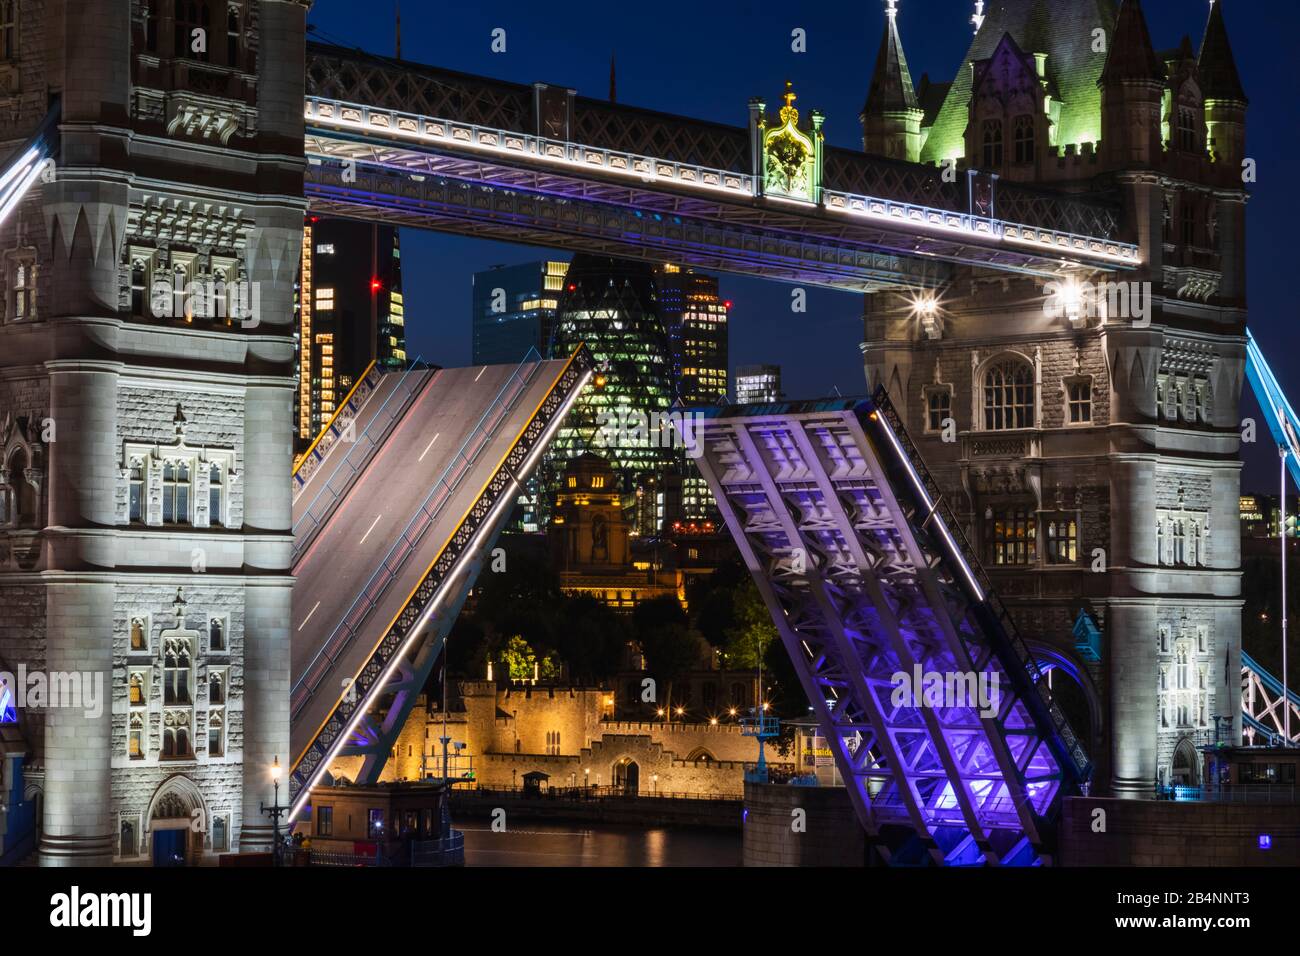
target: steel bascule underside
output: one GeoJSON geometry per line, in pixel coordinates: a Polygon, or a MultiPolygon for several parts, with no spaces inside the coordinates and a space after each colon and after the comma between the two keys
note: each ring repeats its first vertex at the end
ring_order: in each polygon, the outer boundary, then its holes
{"type": "Polygon", "coordinates": [[[354,393],[343,404],[342,415],[352,422],[331,421],[295,476],[295,573],[291,666],[291,735],[295,755],[290,782],[295,816],[334,758],[358,754],[364,758],[358,782],[375,782],[469,590],[506,520],[522,485],[592,373],[590,354],[581,347],[568,361],[526,361],[520,365],[393,372],[372,381],[363,401],[354,393]]]}
{"type": "Polygon", "coordinates": [[[771,612],[870,838],[885,857],[898,864],[926,857],[937,863],[1042,863],[1051,858],[1052,822],[1065,795],[1076,791],[1091,769],[1084,751],[1052,699],[1045,680],[938,501],[938,497],[882,391],[873,399],[735,407],[705,412],[698,463],[771,612]],[[922,673],[983,675],[1000,699],[993,714],[957,698],[928,707],[896,702],[894,675],[913,675],[918,665],[922,673]]]}

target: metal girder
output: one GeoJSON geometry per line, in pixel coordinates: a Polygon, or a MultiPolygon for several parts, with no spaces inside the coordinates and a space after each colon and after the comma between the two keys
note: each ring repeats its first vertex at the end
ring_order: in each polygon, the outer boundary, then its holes
{"type": "Polygon", "coordinates": [[[848,401],[706,411],[699,465],[771,611],[866,829],[875,838],[886,823],[911,826],[935,863],[1047,861],[1050,850],[1046,829],[1066,790],[1077,782],[1076,766],[1062,764],[1075,740],[1055,742],[1057,727],[1038,698],[1047,688],[1024,673],[1025,663],[998,632],[997,619],[976,612],[987,599],[934,504],[919,510],[912,490],[897,488],[905,461],[902,447],[891,444],[864,427],[873,405],[848,401]],[[924,673],[982,676],[998,691],[993,712],[984,714],[974,700],[895,701],[896,677],[924,673]]]}
{"type": "Polygon", "coordinates": [[[369,164],[357,166],[355,183],[344,183],[340,167],[308,166],[305,191],[314,213],[435,230],[511,242],[556,247],[650,261],[669,259],[700,268],[861,292],[900,287],[912,289],[939,287],[952,275],[949,263],[901,257],[865,246],[751,226],[640,211],[633,207],[429,175],[419,181],[400,169],[369,164]]]}

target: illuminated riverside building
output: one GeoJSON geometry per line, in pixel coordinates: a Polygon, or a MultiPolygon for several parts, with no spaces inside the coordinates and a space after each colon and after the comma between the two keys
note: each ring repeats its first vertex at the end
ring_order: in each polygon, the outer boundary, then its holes
{"type": "Polygon", "coordinates": [[[737,404],[750,404],[775,402],[781,400],[781,369],[779,365],[761,364],[741,366],[737,369],[735,391],[737,404]]]}
{"type": "Polygon", "coordinates": [[[553,491],[557,489],[556,474],[567,460],[589,450],[609,460],[625,507],[638,506],[637,534],[656,534],[673,505],[665,477],[680,472],[680,449],[672,447],[674,437],[667,430],[635,427],[642,417],[667,416],[675,396],[670,345],[658,305],[654,270],[645,264],[580,253],[571,262],[561,295],[551,349],[553,357],[568,357],[580,343],[585,343],[601,372],[570,413],[551,446],[547,485],[553,491]]]}
{"type": "Polygon", "coordinates": [[[401,368],[407,363],[399,235],[394,227],[311,216],[305,224],[298,294],[298,352],[299,378],[295,404],[295,444],[300,451],[313,440],[372,361],[386,368],[401,368]]]}
{"type": "Polygon", "coordinates": [[[472,297],[472,364],[508,364],[521,362],[531,347],[543,355],[547,354],[561,291],[569,264],[565,261],[546,260],[510,266],[500,266],[474,274],[472,297]]]}

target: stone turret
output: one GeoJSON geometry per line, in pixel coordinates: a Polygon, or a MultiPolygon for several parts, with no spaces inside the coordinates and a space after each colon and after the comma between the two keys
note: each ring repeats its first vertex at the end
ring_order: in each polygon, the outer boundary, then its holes
{"type": "Polygon", "coordinates": [[[1140,0],[1124,0],[1117,16],[1106,64],[1099,81],[1102,97],[1102,131],[1103,149],[1107,164],[1113,167],[1129,169],[1155,166],[1161,155],[1160,129],[1165,70],[1154,50],[1140,0]]]}
{"type": "Polygon", "coordinates": [[[863,146],[867,153],[913,162],[919,161],[921,145],[921,122],[924,114],[915,92],[897,26],[897,11],[894,0],[890,0],[890,6],[871,84],[860,118],[863,126],[863,146]]]}
{"type": "Polygon", "coordinates": [[[1224,0],[1218,0],[1211,5],[1209,18],[1198,57],[1200,82],[1204,98],[1209,149],[1213,160],[1228,167],[1238,167],[1245,157],[1246,111],[1248,103],[1239,75],[1225,25],[1223,11],[1224,0]]]}

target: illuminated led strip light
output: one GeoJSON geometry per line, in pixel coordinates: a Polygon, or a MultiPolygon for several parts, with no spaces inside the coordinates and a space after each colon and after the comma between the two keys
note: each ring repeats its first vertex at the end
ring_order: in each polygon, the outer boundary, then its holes
{"type": "Polygon", "coordinates": [[[657,159],[650,157],[414,114],[383,110],[341,101],[307,98],[305,119],[312,124],[400,138],[420,143],[438,144],[516,158],[521,158],[636,179],[645,182],[659,181],[752,199],[756,191],[755,179],[752,175],[657,159]]]}
{"type": "Polygon", "coordinates": [[[881,426],[893,447],[897,457],[905,465],[915,488],[926,508],[927,513],[932,521],[940,530],[952,554],[959,564],[967,581],[980,602],[984,602],[985,596],[964,557],[941,517],[937,512],[937,507],[926,490],[908,455],[904,451],[888,422],[874,409],[870,414],[872,420],[881,426]]]}
{"type": "Polygon", "coordinates": [[[569,398],[560,408],[521,467],[501,493],[498,501],[460,556],[444,577],[444,584],[408,632],[407,636],[379,677],[363,697],[354,715],[310,777],[304,782],[286,820],[291,824],[309,799],[312,790],[320,778],[348,742],[360,721],[364,717],[416,640],[421,639],[423,631],[449,591],[449,587],[495,526],[501,512],[506,505],[513,506],[518,491],[522,489],[521,479],[526,479],[540,454],[544,451],[592,376],[593,371],[589,370],[580,377],[569,398]]]}
{"type": "Polygon", "coordinates": [[[823,194],[826,208],[832,211],[907,226],[955,233],[991,241],[1014,243],[1036,249],[1043,255],[1079,257],[1085,256],[1136,267],[1139,263],[1137,246],[1105,239],[1092,238],[1058,231],[861,195],[825,190],[823,194]]]}
{"type": "Polygon", "coordinates": [[[32,147],[0,177],[0,223],[5,220],[40,176],[48,159],[37,148],[32,147]]]}

